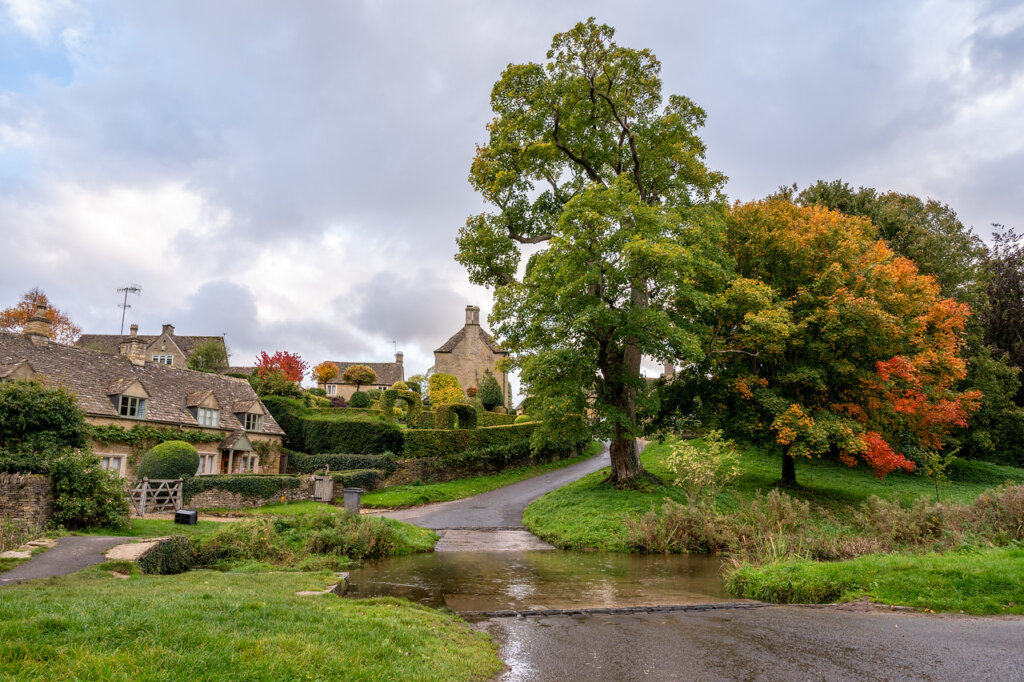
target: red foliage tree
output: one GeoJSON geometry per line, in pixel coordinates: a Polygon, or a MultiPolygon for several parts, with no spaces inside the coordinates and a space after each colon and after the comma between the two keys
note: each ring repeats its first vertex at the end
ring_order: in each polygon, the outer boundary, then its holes
{"type": "Polygon", "coordinates": [[[256,373],[260,378],[267,378],[268,374],[275,371],[280,371],[287,380],[300,383],[308,368],[308,363],[304,362],[299,355],[285,351],[276,351],[271,356],[263,350],[257,358],[256,373]]]}

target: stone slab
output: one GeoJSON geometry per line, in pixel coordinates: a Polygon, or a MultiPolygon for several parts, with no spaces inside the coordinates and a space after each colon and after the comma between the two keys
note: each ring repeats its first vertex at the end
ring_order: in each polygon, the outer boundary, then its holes
{"type": "Polygon", "coordinates": [[[544,550],[555,550],[553,546],[544,542],[526,530],[484,530],[450,529],[444,531],[442,536],[435,546],[435,552],[514,552],[544,550]]]}
{"type": "Polygon", "coordinates": [[[0,559],[28,559],[32,557],[31,550],[20,551],[18,550],[11,550],[0,553],[0,559]]]}
{"type": "Polygon", "coordinates": [[[148,541],[120,544],[110,549],[105,554],[106,560],[117,561],[137,561],[157,545],[160,544],[156,541],[148,541]]]}

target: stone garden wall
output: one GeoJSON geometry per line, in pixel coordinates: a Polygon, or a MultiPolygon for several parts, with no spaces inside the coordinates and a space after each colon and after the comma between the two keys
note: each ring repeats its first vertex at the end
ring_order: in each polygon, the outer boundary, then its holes
{"type": "Polygon", "coordinates": [[[53,511],[53,497],[52,482],[49,477],[29,474],[0,474],[0,519],[30,526],[44,526],[49,520],[53,511]]]}
{"type": "Polygon", "coordinates": [[[243,509],[256,507],[271,503],[284,501],[288,502],[312,500],[314,495],[314,481],[312,476],[301,477],[298,487],[282,487],[269,496],[246,496],[239,493],[218,488],[214,488],[194,494],[188,502],[189,508],[204,509],[243,509]]]}

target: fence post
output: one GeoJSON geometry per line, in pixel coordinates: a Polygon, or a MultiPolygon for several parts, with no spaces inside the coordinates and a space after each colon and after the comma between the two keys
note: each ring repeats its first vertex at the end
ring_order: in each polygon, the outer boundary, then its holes
{"type": "Polygon", "coordinates": [[[183,478],[178,478],[176,484],[177,482],[177,491],[175,511],[183,507],[183,478]]]}
{"type": "Polygon", "coordinates": [[[142,489],[141,504],[139,512],[140,518],[144,518],[146,512],[148,492],[149,482],[148,484],[149,478],[144,478],[142,482],[142,489]]]}

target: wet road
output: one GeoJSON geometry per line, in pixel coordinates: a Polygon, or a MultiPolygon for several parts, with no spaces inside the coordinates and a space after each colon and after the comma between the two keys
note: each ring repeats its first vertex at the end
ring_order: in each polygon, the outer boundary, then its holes
{"type": "Polygon", "coordinates": [[[68,575],[89,566],[105,561],[104,552],[117,545],[127,541],[132,538],[100,536],[67,536],[59,539],[57,546],[33,557],[31,560],[7,572],[0,574],[0,587],[12,584],[19,581],[68,575]]]}
{"type": "Polygon", "coordinates": [[[521,528],[523,511],[529,503],[548,492],[564,486],[588,474],[610,465],[607,447],[598,455],[573,465],[485,493],[464,499],[383,513],[388,517],[432,529],[459,528],[521,528]]]}
{"type": "Polygon", "coordinates": [[[754,609],[652,614],[497,618],[481,622],[478,627],[493,635],[502,647],[501,655],[509,667],[500,680],[510,681],[703,680],[1024,680],[1024,618],[979,618],[882,611],[854,612],[833,607],[823,608],[773,606],[754,609]]]}

